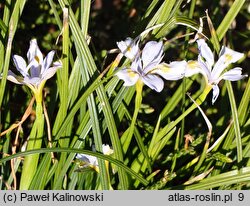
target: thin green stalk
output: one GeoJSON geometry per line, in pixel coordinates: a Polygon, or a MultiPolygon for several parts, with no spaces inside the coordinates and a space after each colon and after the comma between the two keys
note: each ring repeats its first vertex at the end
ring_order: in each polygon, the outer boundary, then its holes
{"type": "Polygon", "coordinates": [[[85,1],[81,1],[81,27],[83,32],[86,37],[87,37],[88,28],[89,22],[90,11],[91,5],[91,0],[83,0],[85,1]]]}
{"type": "Polygon", "coordinates": [[[203,149],[202,153],[196,166],[195,167],[193,172],[194,174],[195,175],[200,168],[205,159],[207,155],[207,151],[209,147],[210,141],[210,134],[207,138],[206,142],[203,149]]]}
{"type": "Polygon", "coordinates": [[[171,166],[171,173],[173,173],[176,166],[177,159],[177,155],[179,150],[180,140],[180,129],[177,134],[177,137],[175,142],[174,151],[175,155],[174,153],[173,160],[171,166]]]}
{"type": "Polygon", "coordinates": [[[54,15],[55,19],[60,30],[62,29],[62,23],[59,15],[56,9],[56,4],[52,1],[54,0],[48,0],[49,3],[54,15]]]}
{"type": "Polygon", "coordinates": [[[131,123],[125,138],[125,144],[123,144],[123,148],[125,155],[129,147],[129,145],[133,136],[135,136],[136,140],[141,151],[144,156],[150,171],[151,173],[151,166],[149,157],[148,153],[140,136],[139,135],[135,135],[134,134],[134,133],[135,131],[135,126],[137,118],[141,105],[142,100],[142,96],[143,82],[139,79],[136,84],[136,94],[135,103],[135,107],[131,123]]]}
{"type": "Polygon", "coordinates": [[[124,153],[126,153],[129,147],[129,145],[131,141],[133,134],[134,134],[135,126],[137,118],[141,104],[142,100],[142,94],[143,82],[141,80],[137,80],[139,81],[136,84],[136,92],[135,103],[135,107],[131,123],[127,134],[125,139],[125,143],[123,145],[123,149],[124,153]]]}

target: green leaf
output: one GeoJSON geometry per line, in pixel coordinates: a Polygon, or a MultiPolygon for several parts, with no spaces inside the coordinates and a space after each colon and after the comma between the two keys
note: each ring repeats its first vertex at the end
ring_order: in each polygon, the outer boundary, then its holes
{"type": "Polygon", "coordinates": [[[233,4],[230,8],[230,9],[225,16],[223,20],[217,29],[216,32],[218,36],[218,39],[221,41],[225,35],[229,28],[232,22],[233,22],[240,11],[245,2],[245,0],[235,0],[233,4]]]}
{"type": "Polygon", "coordinates": [[[125,165],[124,164],[124,163],[109,156],[87,150],[78,149],[70,148],[43,148],[41,149],[31,150],[23,152],[16,153],[16,154],[5,157],[1,159],[0,160],[0,164],[1,164],[14,158],[16,158],[33,154],[49,153],[54,152],[54,153],[57,152],[62,153],[60,152],[72,153],[77,154],[75,153],[85,154],[89,155],[94,156],[101,159],[106,160],[114,164],[118,167],[122,168],[124,170],[129,174],[134,177],[143,184],[146,185],[148,184],[148,181],[142,177],[125,165]]]}
{"type": "Polygon", "coordinates": [[[199,182],[199,183],[184,187],[183,189],[190,190],[201,190],[212,189],[217,187],[235,184],[240,184],[249,183],[250,181],[250,167],[245,167],[240,170],[235,170],[228,172],[223,173],[218,175],[209,177],[199,182]]]}
{"type": "Polygon", "coordinates": [[[233,118],[233,122],[235,133],[236,142],[237,148],[237,162],[239,163],[241,162],[243,158],[242,153],[242,149],[241,134],[239,122],[238,113],[236,104],[233,92],[232,86],[230,81],[226,81],[227,90],[228,90],[229,97],[232,113],[233,118]]]}

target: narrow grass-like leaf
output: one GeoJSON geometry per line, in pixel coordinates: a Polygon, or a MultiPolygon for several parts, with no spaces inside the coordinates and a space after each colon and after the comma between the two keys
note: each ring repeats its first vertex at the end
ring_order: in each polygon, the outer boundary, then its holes
{"type": "Polygon", "coordinates": [[[222,40],[229,28],[231,24],[234,20],[240,11],[242,7],[245,2],[245,0],[235,0],[233,4],[230,8],[230,9],[227,13],[223,20],[219,26],[216,31],[219,40],[222,40]]]}
{"type": "Polygon", "coordinates": [[[246,120],[248,112],[247,111],[249,107],[250,99],[249,100],[250,94],[250,78],[248,78],[248,81],[246,85],[244,93],[239,106],[238,109],[238,116],[240,125],[242,126],[246,120]]]}
{"type": "Polygon", "coordinates": [[[242,171],[236,170],[220,174],[215,176],[209,177],[203,180],[199,183],[184,187],[181,189],[194,190],[202,190],[215,188],[217,187],[230,185],[235,184],[240,184],[238,183],[244,184],[249,183],[250,179],[250,167],[245,167],[240,170],[242,171]]]}
{"type": "Polygon", "coordinates": [[[230,104],[232,112],[233,122],[235,132],[235,136],[237,147],[237,162],[239,163],[241,162],[243,157],[242,156],[242,149],[241,134],[239,122],[238,113],[236,104],[234,96],[232,87],[231,82],[227,81],[226,82],[227,89],[229,96],[230,104]]]}
{"type": "Polygon", "coordinates": [[[31,150],[23,152],[22,152],[0,159],[0,164],[1,164],[14,158],[16,158],[33,154],[49,153],[54,152],[54,153],[58,152],[75,153],[80,153],[89,155],[94,156],[101,159],[106,160],[114,164],[123,169],[129,174],[139,180],[142,184],[147,185],[148,183],[148,181],[144,178],[139,175],[121,162],[107,155],[99,154],[101,153],[94,152],[87,150],[78,149],[70,148],[45,148],[41,149],[31,150]]]}
{"type": "Polygon", "coordinates": [[[6,0],[5,3],[3,12],[3,16],[1,20],[3,25],[2,26],[2,27],[6,26],[6,31],[4,28],[1,32],[0,39],[0,68],[0,72],[2,72],[4,61],[4,57],[6,42],[6,37],[8,34],[8,29],[9,21],[11,13],[11,9],[9,5],[11,5],[11,0],[6,0]]]}
{"type": "MultiPolygon", "coordinates": [[[[3,70],[1,81],[0,90],[0,107],[2,104],[2,102],[5,90],[6,80],[10,62],[11,51],[12,47],[12,42],[16,31],[20,16],[23,10],[24,6],[26,2],[25,0],[17,0],[14,6],[14,8],[11,15],[10,20],[8,27],[9,30],[8,35],[8,39],[6,47],[3,70]]],[[[0,67],[0,71],[1,73],[1,69],[0,67]]]]}
{"type": "Polygon", "coordinates": [[[7,27],[3,21],[4,20],[0,19],[0,28],[5,34],[7,31],[7,27]]]}
{"type": "Polygon", "coordinates": [[[61,31],[62,29],[62,27],[63,25],[61,20],[59,14],[56,9],[56,4],[52,1],[54,0],[48,0],[49,3],[52,10],[58,26],[61,31]]]}

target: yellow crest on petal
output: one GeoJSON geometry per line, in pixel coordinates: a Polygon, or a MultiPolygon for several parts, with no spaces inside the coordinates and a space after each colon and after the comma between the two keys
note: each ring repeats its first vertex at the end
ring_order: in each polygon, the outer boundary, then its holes
{"type": "Polygon", "coordinates": [[[189,61],[188,63],[188,67],[189,69],[193,69],[197,68],[198,63],[196,62],[198,61],[189,61]]]}
{"type": "Polygon", "coordinates": [[[40,60],[38,56],[37,55],[34,57],[36,61],[40,64],[40,60]]]}
{"type": "Polygon", "coordinates": [[[151,73],[155,73],[153,72],[158,69],[162,72],[165,73],[167,73],[171,71],[171,69],[169,65],[165,64],[161,64],[157,65],[157,66],[155,70],[154,71],[153,69],[151,73]]]}
{"type": "Polygon", "coordinates": [[[133,78],[134,77],[138,74],[137,73],[130,69],[128,69],[128,73],[129,77],[133,78]]]}
{"type": "Polygon", "coordinates": [[[233,58],[231,54],[225,54],[225,58],[227,63],[231,62],[232,58],[233,58]]]}

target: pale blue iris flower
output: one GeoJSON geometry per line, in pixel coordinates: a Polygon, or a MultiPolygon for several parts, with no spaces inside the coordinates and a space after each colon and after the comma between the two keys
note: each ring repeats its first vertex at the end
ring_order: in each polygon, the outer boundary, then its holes
{"type": "Polygon", "coordinates": [[[158,92],[161,92],[164,86],[164,83],[161,77],[165,78],[167,80],[174,80],[181,79],[184,75],[184,71],[177,69],[175,62],[168,64],[161,62],[163,57],[163,42],[149,41],[144,47],[142,51],[140,51],[138,46],[138,42],[134,43],[132,39],[128,38],[123,42],[119,42],[118,45],[119,48],[124,55],[132,61],[130,67],[123,68],[116,73],[117,76],[124,81],[124,86],[131,86],[135,84],[139,79],[145,84],[152,89],[158,92]]]}
{"type": "Polygon", "coordinates": [[[194,66],[190,67],[186,67],[185,76],[190,76],[196,73],[200,73],[204,76],[207,83],[208,84],[212,86],[213,91],[212,104],[217,100],[220,91],[218,85],[219,83],[222,79],[232,81],[236,81],[242,79],[248,75],[242,75],[242,68],[238,67],[233,68],[225,72],[224,72],[227,67],[232,63],[234,63],[241,59],[244,55],[243,53],[240,53],[233,50],[227,47],[223,46],[219,54],[219,57],[217,62],[215,64],[214,57],[214,56],[211,50],[206,43],[204,39],[198,39],[197,42],[199,51],[198,62],[192,65],[194,66]]]}
{"type": "Polygon", "coordinates": [[[37,43],[36,39],[32,39],[30,42],[30,46],[28,52],[27,51],[28,64],[26,64],[26,62],[22,56],[16,55],[13,56],[13,60],[17,70],[21,73],[22,77],[15,74],[11,71],[9,69],[7,79],[17,84],[23,84],[29,86],[32,90],[36,91],[39,87],[40,85],[44,85],[47,79],[51,78],[62,65],[60,61],[54,62],[52,66],[51,66],[55,52],[56,51],[50,51],[47,56],[43,60],[43,56],[37,44],[37,43]]]}
{"type": "MultiPolygon", "coordinates": [[[[78,159],[86,164],[85,166],[98,167],[98,162],[96,157],[91,155],[83,154],[77,154],[76,157],[76,159],[78,159]]],[[[108,144],[103,144],[102,147],[102,153],[105,155],[112,155],[114,151],[110,147],[108,144]]],[[[95,151],[95,148],[93,148],[93,151],[95,151]]]]}
{"type": "Polygon", "coordinates": [[[139,42],[132,39],[132,38],[129,37],[124,41],[117,42],[117,45],[121,52],[124,56],[131,60],[134,60],[137,55],[138,55],[140,50],[139,49],[139,42]]]}

